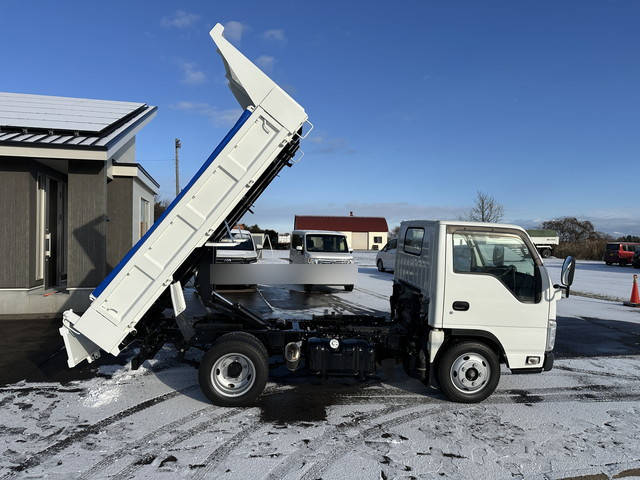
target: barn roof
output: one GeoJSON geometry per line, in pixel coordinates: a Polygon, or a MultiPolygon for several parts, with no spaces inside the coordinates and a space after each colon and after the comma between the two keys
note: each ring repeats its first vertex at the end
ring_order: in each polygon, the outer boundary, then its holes
{"type": "Polygon", "coordinates": [[[294,222],[294,229],[307,230],[327,230],[340,231],[363,232],[388,232],[388,226],[385,217],[336,216],[310,216],[296,215],[294,222]]]}

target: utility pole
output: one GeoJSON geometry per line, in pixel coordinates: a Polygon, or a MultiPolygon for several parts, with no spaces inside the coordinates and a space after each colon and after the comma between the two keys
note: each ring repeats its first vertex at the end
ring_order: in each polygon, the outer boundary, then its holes
{"type": "Polygon", "coordinates": [[[175,184],[176,190],[176,197],[178,196],[180,191],[179,174],[179,150],[181,147],[181,142],[179,138],[175,138],[175,176],[176,186],[175,184]]]}

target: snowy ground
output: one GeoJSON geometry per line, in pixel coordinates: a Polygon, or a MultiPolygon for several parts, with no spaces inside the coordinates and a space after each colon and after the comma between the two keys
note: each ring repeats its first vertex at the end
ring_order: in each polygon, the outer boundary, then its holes
{"type": "MultiPolygon", "coordinates": [[[[496,393],[481,405],[450,404],[438,393],[407,377],[397,365],[384,364],[378,379],[362,385],[345,380],[324,382],[277,371],[259,403],[254,408],[232,409],[211,406],[198,390],[196,369],[176,362],[172,348],[166,348],[136,372],[125,365],[101,366],[98,377],[64,383],[17,383],[0,388],[0,478],[170,478],[263,479],[522,478],[543,479],[578,478],[640,478],[640,312],[598,299],[574,296],[559,303],[558,359],[554,370],[540,375],[510,375],[505,369],[496,393]]],[[[346,312],[387,312],[392,276],[375,271],[373,254],[358,255],[359,275],[354,293],[331,289],[304,297],[304,291],[263,287],[251,299],[258,307],[289,315],[327,310],[346,312]],[[299,298],[306,298],[303,308],[290,308],[299,298]]],[[[627,297],[633,270],[579,263],[575,289],[608,296],[627,297]]],[[[557,279],[559,260],[546,261],[557,279]]]]}

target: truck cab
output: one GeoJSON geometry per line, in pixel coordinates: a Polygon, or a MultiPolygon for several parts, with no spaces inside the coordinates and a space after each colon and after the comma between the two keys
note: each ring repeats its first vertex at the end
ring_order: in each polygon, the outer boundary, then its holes
{"type": "MultiPolygon", "coordinates": [[[[489,395],[496,387],[500,373],[500,363],[504,364],[514,373],[537,373],[552,369],[556,324],[556,301],[562,296],[561,287],[554,286],[533,243],[525,230],[518,226],[487,223],[415,220],[402,223],[399,236],[391,303],[393,319],[406,329],[408,341],[405,365],[409,372],[431,382],[436,380],[448,398],[464,402],[479,401],[489,395]]],[[[570,282],[575,264],[571,258],[563,269],[563,278],[570,282]]]]}
{"type": "MultiPolygon", "coordinates": [[[[354,263],[352,251],[349,247],[345,233],[334,231],[310,230],[294,230],[291,234],[291,239],[289,259],[290,263],[297,264],[350,264],[354,263]]],[[[354,285],[352,284],[344,284],[345,291],[353,291],[354,285]]],[[[305,285],[305,291],[311,291],[311,285],[305,285]]]]}

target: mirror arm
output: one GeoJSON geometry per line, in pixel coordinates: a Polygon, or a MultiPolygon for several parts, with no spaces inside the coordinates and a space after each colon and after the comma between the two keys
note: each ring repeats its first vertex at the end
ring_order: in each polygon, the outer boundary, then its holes
{"type": "Polygon", "coordinates": [[[557,284],[553,284],[554,288],[564,290],[566,294],[566,298],[569,298],[570,294],[570,287],[568,286],[561,285],[557,284]]]}

